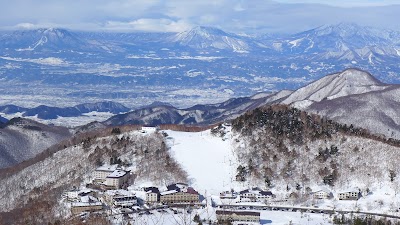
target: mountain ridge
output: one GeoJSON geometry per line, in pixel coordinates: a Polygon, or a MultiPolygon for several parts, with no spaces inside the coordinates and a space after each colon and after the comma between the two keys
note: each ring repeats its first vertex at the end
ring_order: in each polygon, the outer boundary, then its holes
{"type": "Polygon", "coordinates": [[[80,104],[70,107],[53,107],[42,105],[32,108],[25,108],[13,105],[0,106],[0,112],[7,114],[23,113],[22,114],[23,117],[32,116],[37,116],[37,118],[47,120],[52,119],[56,119],[59,117],[77,117],[87,113],[95,111],[98,112],[109,112],[115,114],[117,114],[131,110],[123,105],[122,104],[110,101],[104,101],[102,102],[90,103],[86,103],[80,104]]]}
{"type": "Polygon", "coordinates": [[[70,131],[66,128],[46,125],[40,123],[29,119],[21,118],[14,118],[5,123],[0,130],[0,168],[8,167],[33,157],[52,145],[59,143],[60,141],[70,137],[71,135],[70,131]]]}

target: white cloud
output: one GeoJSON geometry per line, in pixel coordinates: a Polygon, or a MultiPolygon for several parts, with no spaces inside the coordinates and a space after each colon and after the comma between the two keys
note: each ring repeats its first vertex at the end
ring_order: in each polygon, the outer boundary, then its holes
{"type": "Polygon", "coordinates": [[[168,19],[149,19],[143,18],[145,19],[141,19],[135,20],[128,22],[110,21],[105,24],[104,29],[112,31],[141,31],[156,32],[160,31],[165,32],[180,32],[191,28],[191,25],[184,21],[183,20],[175,21],[168,19]]]}
{"type": "Polygon", "coordinates": [[[199,1],[177,0],[87,0],[83,1],[73,0],[43,0],[39,1],[25,0],[15,0],[2,3],[0,18],[0,27],[5,28],[31,29],[39,27],[62,27],[71,29],[88,30],[133,31],[139,30],[146,31],[181,31],[196,25],[214,26],[232,32],[296,32],[322,25],[343,22],[354,22],[359,24],[390,28],[400,30],[400,24],[396,22],[400,20],[400,6],[364,7],[370,5],[395,3],[399,0],[334,0],[274,0],[205,0],[199,1]],[[338,7],[336,6],[364,6],[362,7],[338,7]],[[319,4],[303,4],[305,3],[321,3],[319,4]]]}

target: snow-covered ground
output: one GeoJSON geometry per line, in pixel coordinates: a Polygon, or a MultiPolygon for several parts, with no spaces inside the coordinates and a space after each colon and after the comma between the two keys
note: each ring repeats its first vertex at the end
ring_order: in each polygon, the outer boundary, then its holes
{"type": "MultiPolygon", "coordinates": [[[[235,181],[235,177],[239,161],[233,149],[231,133],[228,127],[228,133],[223,138],[212,135],[210,130],[199,132],[188,132],[166,131],[169,135],[167,144],[170,146],[172,154],[187,172],[191,180],[190,185],[194,187],[197,191],[208,199],[219,200],[219,192],[228,191],[232,188],[236,191],[240,191],[252,187],[249,183],[240,183],[235,181]]],[[[273,205],[317,208],[322,209],[329,209],[380,213],[394,215],[400,215],[399,211],[400,203],[397,199],[398,194],[393,191],[397,189],[393,183],[387,182],[379,184],[371,185],[369,194],[363,193],[363,197],[357,201],[349,201],[337,200],[338,191],[332,190],[334,198],[325,200],[313,200],[311,196],[306,202],[296,204],[291,201],[274,201],[269,204],[273,205]]],[[[328,215],[311,213],[302,215],[298,212],[262,211],[261,218],[264,223],[271,224],[288,224],[291,220],[293,224],[328,224],[328,215]]],[[[278,196],[279,200],[288,194],[286,190],[273,188],[270,190],[278,196]]],[[[358,187],[356,183],[350,183],[348,185],[358,187]]],[[[316,190],[320,187],[318,185],[312,188],[316,190]]],[[[213,201],[218,204],[219,201],[213,201]]]]}
{"type": "Polygon", "coordinates": [[[237,186],[237,182],[234,181],[235,173],[238,163],[235,155],[231,146],[230,139],[223,140],[222,138],[214,136],[213,137],[209,130],[201,132],[185,132],[167,131],[169,136],[168,143],[171,148],[172,153],[178,161],[188,173],[191,180],[191,185],[197,190],[203,194],[210,195],[219,195],[220,192],[228,190],[237,186]]]}
{"type": "Polygon", "coordinates": [[[102,122],[106,120],[115,115],[115,114],[108,112],[100,112],[92,111],[94,112],[86,113],[82,114],[82,116],[72,117],[62,117],[60,116],[56,119],[46,119],[48,120],[38,118],[37,116],[23,116],[23,113],[18,113],[10,114],[0,113],[0,117],[1,116],[10,120],[11,119],[17,117],[22,117],[34,120],[44,124],[52,124],[58,126],[72,127],[81,126],[95,121],[102,122]]]}
{"type": "MultiPolygon", "coordinates": [[[[155,210],[152,210],[150,215],[144,214],[145,215],[131,214],[129,219],[124,218],[120,215],[114,216],[113,221],[116,224],[120,224],[124,222],[131,222],[131,224],[140,224],[157,225],[161,224],[166,225],[170,225],[189,224],[194,225],[198,223],[193,222],[193,218],[197,213],[202,221],[205,218],[206,222],[202,224],[208,225],[207,220],[216,221],[215,209],[208,207],[207,208],[194,210],[189,213],[184,209],[174,209],[179,213],[173,214],[171,209],[166,209],[165,212],[159,212],[155,210]]],[[[310,213],[275,211],[258,211],[260,214],[260,224],[265,225],[286,225],[290,224],[295,225],[317,225],[332,224],[333,216],[325,214],[314,213],[310,213]]]]}
{"type": "MultiPolygon", "coordinates": [[[[219,195],[220,192],[229,190],[233,188],[238,191],[249,187],[245,184],[241,184],[235,181],[236,169],[239,164],[231,145],[230,132],[228,128],[228,138],[224,140],[211,134],[210,130],[199,132],[188,132],[166,131],[170,137],[168,143],[175,158],[183,167],[188,173],[191,180],[191,185],[202,194],[209,196],[214,195],[219,195]]],[[[269,211],[261,211],[261,224],[283,225],[292,223],[302,225],[307,224],[312,225],[329,223],[327,215],[320,214],[293,212],[269,211]]],[[[215,220],[215,209],[209,207],[201,211],[201,209],[198,213],[202,219],[210,219],[215,220]]],[[[176,224],[173,215],[168,215],[163,224],[176,224]]]]}

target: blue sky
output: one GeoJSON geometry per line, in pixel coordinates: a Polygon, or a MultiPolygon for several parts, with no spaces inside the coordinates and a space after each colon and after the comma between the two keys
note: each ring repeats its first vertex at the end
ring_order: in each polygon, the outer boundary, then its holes
{"type": "Polygon", "coordinates": [[[198,25],[211,26],[232,32],[255,33],[273,33],[278,32],[293,33],[327,24],[334,24],[342,22],[352,22],[363,25],[400,30],[400,5],[396,5],[400,0],[325,0],[204,0],[200,1],[180,0],[78,0],[20,0],[2,1],[0,11],[0,27],[4,29],[13,29],[47,27],[61,27],[76,30],[94,30],[130,32],[135,31],[148,31],[179,32],[198,25]]]}
{"type": "Polygon", "coordinates": [[[344,7],[357,7],[378,6],[384,6],[389,5],[400,4],[400,0],[275,0],[282,3],[313,3],[324,4],[333,6],[344,7]]]}

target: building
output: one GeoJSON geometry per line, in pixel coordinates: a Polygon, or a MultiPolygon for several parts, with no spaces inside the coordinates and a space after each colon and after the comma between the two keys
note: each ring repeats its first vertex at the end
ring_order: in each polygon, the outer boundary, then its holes
{"type": "Polygon", "coordinates": [[[145,193],[146,191],[146,202],[151,203],[155,203],[160,201],[160,192],[158,188],[154,187],[146,187],[147,188],[144,188],[145,193]]]}
{"type": "Polygon", "coordinates": [[[242,223],[239,224],[246,224],[245,222],[251,223],[255,223],[259,224],[260,222],[260,213],[258,212],[244,211],[232,211],[218,210],[216,211],[216,215],[219,225],[221,222],[228,221],[233,222],[237,221],[242,223]]]}
{"type": "Polygon", "coordinates": [[[93,212],[98,211],[103,209],[102,203],[100,202],[75,202],[71,204],[71,210],[72,214],[79,214],[83,212],[93,212]]]}
{"type": "Polygon", "coordinates": [[[107,176],[114,172],[118,167],[118,165],[116,164],[112,165],[105,165],[97,168],[94,173],[94,180],[97,182],[104,182],[107,176]]]}
{"type": "Polygon", "coordinates": [[[176,184],[171,184],[167,186],[167,190],[175,190],[179,192],[182,191],[182,192],[186,192],[189,187],[189,185],[185,183],[174,183],[176,184]]]}
{"type": "Polygon", "coordinates": [[[104,184],[107,186],[112,187],[117,189],[122,187],[122,186],[128,182],[129,177],[129,173],[123,170],[115,170],[105,178],[105,180],[104,184]]]}
{"type": "Polygon", "coordinates": [[[123,190],[107,190],[105,194],[105,199],[108,204],[111,205],[122,207],[128,207],[136,205],[138,203],[136,195],[129,191],[123,190]]]}
{"type": "Polygon", "coordinates": [[[273,198],[273,196],[272,192],[268,191],[264,191],[259,188],[255,187],[257,188],[247,189],[240,192],[239,193],[239,201],[242,202],[264,202],[269,200],[273,198]]]}
{"type": "Polygon", "coordinates": [[[232,200],[237,199],[238,195],[238,193],[233,191],[225,191],[220,193],[220,197],[221,201],[223,199],[232,200]]]}
{"type": "Polygon", "coordinates": [[[157,132],[155,131],[157,131],[157,127],[143,126],[142,125],[141,131],[143,131],[147,133],[157,132]]]}
{"type": "Polygon", "coordinates": [[[312,194],[315,199],[327,199],[331,197],[332,195],[332,194],[329,190],[325,189],[321,189],[321,190],[314,192],[312,194]]]}
{"type": "Polygon", "coordinates": [[[77,190],[74,190],[66,192],[67,199],[71,201],[78,200],[79,198],[79,191],[77,190]]]}
{"type": "Polygon", "coordinates": [[[71,210],[72,214],[78,214],[84,212],[91,212],[98,211],[103,209],[103,206],[101,202],[100,202],[95,198],[91,196],[82,196],[84,197],[80,197],[80,202],[75,202],[71,203],[71,210]]]}
{"type": "Polygon", "coordinates": [[[361,194],[359,190],[352,189],[344,192],[340,192],[338,195],[338,199],[341,200],[358,200],[361,196],[361,194]]]}
{"type": "Polygon", "coordinates": [[[190,187],[185,191],[171,190],[160,193],[160,202],[165,204],[182,203],[199,203],[200,201],[200,197],[199,193],[194,190],[194,189],[190,187]]]}

